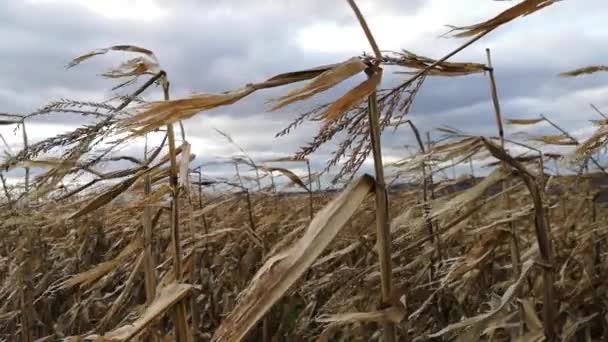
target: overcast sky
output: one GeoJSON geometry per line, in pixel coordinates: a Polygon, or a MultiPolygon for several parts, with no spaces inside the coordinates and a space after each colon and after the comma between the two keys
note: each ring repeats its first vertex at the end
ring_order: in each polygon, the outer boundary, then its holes
{"type": "MultiPolygon", "coordinates": [[[[237,88],[248,82],[259,81],[278,73],[342,61],[371,49],[345,1],[341,0],[194,0],[172,1],[149,0],[16,0],[0,2],[0,112],[28,113],[58,98],[99,100],[113,96],[109,90],[115,83],[95,76],[125,56],[104,56],[73,69],[65,70],[66,63],[83,52],[116,44],[133,44],[153,49],[171,78],[173,98],[197,92],[216,92],[237,88]]],[[[533,117],[543,112],[581,137],[591,132],[587,120],[596,117],[588,103],[608,110],[607,76],[600,75],[566,80],[555,76],[560,72],[590,64],[606,64],[608,28],[605,24],[608,3],[604,0],[565,0],[539,12],[505,25],[456,57],[454,61],[485,62],[485,47],[491,47],[504,117],[533,117]]],[[[460,39],[439,37],[448,30],[446,25],[468,25],[487,19],[513,5],[516,1],[392,0],[359,0],[360,5],[382,50],[406,50],[437,59],[464,42],[460,39]]],[[[294,153],[316,132],[317,126],[307,125],[286,137],[275,139],[274,134],[288,124],[303,108],[296,105],[281,113],[267,113],[264,101],[282,90],[254,94],[240,105],[200,114],[186,122],[188,137],[200,162],[239,153],[212,130],[217,128],[227,132],[257,160],[294,153]]],[[[423,86],[410,115],[423,132],[447,124],[477,134],[495,134],[494,118],[486,75],[482,74],[452,79],[429,79],[423,86]]],[[[32,139],[37,140],[79,126],[81,119],[59,116],[32,122],[28,128],[32,139]]],[[[394,160],[404,156],[404,144],[414,145],[409,130],[384,135],[385,159],[394,160]]],[[[313,168],[319,169],[328,158],[330,150],[325,149],[314,156],[313,168]]],[[[0,130],[11,143],[17,144],[19,138],[7,127],[0,130]]],[[[516,132],[512,127],[507,127],[507,134],[516,132]]],[[[153,92],[148,99],[159,95],[153,92]]]]}

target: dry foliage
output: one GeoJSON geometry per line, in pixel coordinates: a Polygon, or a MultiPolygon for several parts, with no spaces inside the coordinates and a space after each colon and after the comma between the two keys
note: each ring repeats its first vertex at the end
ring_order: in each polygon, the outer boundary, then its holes
{"type": "MultiPolygon", "coordinates": [[[[440,60],[405,52],[383,56],[354,1],[349,0],[374,52],[338,63],[279,75],[221,94],[200,93],[189,98],[168,100],[168,76],[150,50],[130,45],[119,45],[94,51],[72,60],[69,67],[114,50],[139,54],[103,75],[128,80],[115,88],[152,76],[134,92],[118,99],[118,104],[61,100],[26,115],[2,115],[1,125],[21,124],[31,117],[59,112],[94,116],[95,123],[27,146],[16,155],[8,150],[1,168],[43,167],[47,170],[35,179],[32,192],[9,187],[2,173],[3,196],[0,220],[0,340],[141,341],[189,340],[218,341],[377,340],[380,332],[394,329],[396,340],[417,341],[455,337],[457,341],[606,339],[606,239],[608,228],[601,187],[605,175],[591,173],[563,176],[547,175],[543,162],[561,157],[515,141],[511,142],[535,153],[513,156],[494,139],[471,135],[454,128],[441,128],[442,141],[423,144],[413,123],[405,118],[427,75],[456,76],[492,70],[483,64],[446,62],[448,58],[472,43],[474,39],[440,60]],[[275,110],[324,92],[363,72],[369,77],[337,98],[300,115],[280,135],[286,134],[306,120],[322,122],[318,134],[293,157],[274,159],[266,162],[307,162],[307,157],[340,134],[343,138],[326,168],[346,159],[336,179],[353,177],[372,151],[380,162],[379,140],[382,130],[408,122],[419,142],[420,152],[389,166],[409,181],[384,193],[382,177],[358,176],[341,192],[312,190],[313,174],[309,169],[306,181],[287,168],[260,165],[226,133],[217,131],[242,153],[228,161],[253,168],[256,177],[238,176],[240,184],[227,179],[202,179],[203,166],[198,168],[199,181],[191,182],[193,151],[184,134],[180,147],[176,145],[172,124],[201,112],[234,103],[256,91],[308,80],[306,84],[272,101],[275,110]],[[168,131],[161,143],[142,156],[121,155],[118,148],[165,125],[168,131]],[[446,168],[479,160],[494,168],[487,176],[438,179],[446,168]],[[394,88],[381,89],[382,64],[417,70],[415,75],[394,88]],[[270,192],[260,185],[277,171],[306,192],[270,192]],[[166,101],[146,102],[139,96],[154,84],[162,84],[166,101]],[[512,254],[512,237],[517,236],[520,259],[516,266],[512,254]],[[126,161],[131,166],[105,172],[104,165],[126,161]],[[205,186],[229,186],[232,191],[204,191],[205,186]],[[386,218],[385,232],[372,227],[386,218]],[[85,174],[93,180],[75,183],[85,174]],[[257,182],[258,191],[249,188],[251,181],[257,182]],[[385,206],[390,215],[377,215],[385,206]],[[51,157],[60,147],[65,153],[51,157]],[[500,162],[486,163],[491,156],[500,162]]],[[[553,4],[553,0],[525,0],[494,18],[477,25],[459,28],[457,36],[479,37],[512,20],[553,4]]],[[[603,120],[594,136],[580,143],[567,134],[531,136],[543,145],[579,145],[573,154],[587,156],[606,144],[608,131],[603,120]]],[[[534,125],[548,118],[509,120],[514,125],[534,125]]],[[[375,163],[377,175],[385,171],[381,162],[375,163]]]]}
{"type": "Polygon", "coordinates": [[[559,76],[564,77],[575,77],[577,76],[591,74],[599,72],[603,72],[608,71],[608,66],[598,65],[594,66],[590,66],[584,67],[570,71],[559,74],[559,76]]]}
{"type": "Polygon", "coordinates": [[[498,27],[519,17],[530,15],[538,11],[559,1],[560,0],[524,0],[516,5],[502,12],[495,17],[484,22],[473,25],[461,27],[452,27],[452,31],[458,31],[455,35],[457,37],[466,37],[480,35],[492,31],[498,27]]]}

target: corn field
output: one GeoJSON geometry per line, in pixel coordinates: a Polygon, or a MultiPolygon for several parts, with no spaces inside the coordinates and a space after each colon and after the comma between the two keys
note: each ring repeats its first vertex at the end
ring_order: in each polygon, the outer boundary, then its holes
{"type": "MultiPolygon", "coordinates": [[[[406,51],[384,52],[354,0],[345,3],[362,29],[361,48],[372,52],[332,64],[279,74],[223,93],[197,93],[188,97],[171,99],[170,76],[152,51],[135,45],[116,45],[82,54],[67,64],[70,69],[106,53],[133,57],[101,75],[117,82],[114,90],[138,83],[137,91],[106,102],[60,100],[29,114],[0,113],[0,122],[23,133],[23,149],[14,153],[7,147],[0,162],[2,187],[0,201],[0,341],[540,341],[602,341],[608,339],[608,274],[607,245],[608,219],[603,187],[608,177],[599,157],[608,141],[608,118],[594,105],[599,119],[590,123],[596,131],[585,140],[578,140],[548,114],[530,118],[503,118],[500,103],[500,80],[495,78],[490,49],[481,63],[451,62],[453,56],[505,25],[515,25],[529,15],[543,15],[543,8],[560,5],[558,0],[521,0],[489,20],[463,27],[450,27],[449,38],[466,40],[461,46],[438,60],[406,51]],[[307,121],[319,124],[318,133],[290,157],[255,161],[238,143],[238,138],[218,130],[221,140],[238,148],[239,154],[222,162],[234,166],[235,177],[211,178],[205,175],[214,165],[196,165],[183,122],[271,88],[290,87],[267,103],[269,113],[306,101],[315,107],[300,114],[276,136],[288,135],[307,121]],[[482,136],[437,123],[435,136],[421,134],[408,113],[427,77],[465,77],[472,74],[486,74],[496,136],[482,136]],[[25,123],[36,116],[65,113],[95,118],[78,129],[30,144],[25,123]],[[416,138],[416,152],[393,163],[383,161],[381,135],[387,129],[398,129],[416,138]],[[314,97],[362,75],[360,82],[330,102],[319,104],[314,97]],[[331,143],[337,147],[324,170],[313,170],[310,161],[318,149],[331,143]],[[551,126],[554,135],[505,134],[524,125],[530,133],[538,123],[551,126]],[[383,89],[382,75],[385,67],[400,69],[400,84],[383,89]],[[321,176],[338,169],[333,181],[346,184],[337,191],[327,190],[321,176]],[[123,147],[145,139],[145,151],[139,155],[122,154],[123,147]],[[16,185],[7,181],[6,172],[24,168],[24,178],[16,185]],[[448,169],[471,164],[469,174],[440,177],[448,169]],[[374,175],[359,172],[365,160],[373,160],[374,175]],[[475,177],[473,163],[483,163],[488,175],[475,177]],[[549,146],[561,146],[567,153],[546,152],[549,146]],[[163,98],[151,98],[153,89],[162,90],[163,98]]],[[[597,64],[565,72],[555,77],[589,77],[608,68],[597,64]]]]}

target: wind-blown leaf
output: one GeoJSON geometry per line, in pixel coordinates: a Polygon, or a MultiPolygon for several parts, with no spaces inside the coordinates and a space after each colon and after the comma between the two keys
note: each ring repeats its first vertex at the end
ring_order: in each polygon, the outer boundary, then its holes
{"type": "Polygon", "coordinates": [[[264,163],[283,162],[304,162],[308,159],[304,158],[299,158],[301,159],[291,156],[286,156],[288,157],[283,157],[265,160],[261,161],[264,163]]]}
{"type": "Polygon", "coordinates": [[[326,122],[334,121],[340,118],[345,113],[367,99],[367,97],[373,93],[376,89],[381,80],[381,71],[378,71],[369,78],[350,90],[345,94],[330,105],[324,112],[319,115],[320,118],[326,122]]]}
{"type": "Polygon", "coordinates": [[[261,166],[260,169],[266,171],[271,172],[275,172],[273,171],[279,172],[292,181],[292,182],[308,192],[310,191],[303,181],[294,173],[291,171],[285,168],[275,167],[271,167],[261,166]]]}
{"type": "Polygon", "coordinates": [[[115,185],[103,193],[92,200],[82,208],[68,217],[68,219],[74,219],[81,216],[85,215],[101,207],[108,203],[131,187],[143,174],[143,171],[115,185]]]}
{"type": "Polygon", "coordinates": [[[144,245],[140,239],[135,239],[120,252],[116,257],[109,261],[103,262],[88,270],[77,274],[68,279],[60,284],[58,288],[68,289],[78,285],[85,286],[95,281],[114,269],[130,256],[141,248],[144,245]]]}
{"type": "Polygon", "coordinates": [[[577,141],[573,140],[567,136],[562,134],[558,135],[554,135],[538,136],[531,136],[530,139],[536,141],[542,142],[546,144],[555,145],[578,145],[577,141]]]}
{"type": "Polygon", "coordinates": [[[249,331],[276,301],[280,299],[285,293],[307,270],[335,237],[374,187],[374,181],[372,177],[365,175],[354,182],[343,192],[322,209],[313,219],[303,237],[294,244],[290,249],[270,257],[253,278],[248,286],[242,293],[238,304],[222,322],[213,337],[212,341],[241,341],[249,331]]]}
{"type": "Polygon", "coordinates": [[[166,101],[158,101],[147,104],[139,108],[139,113],[121,123],[121,126],[127,130],[132,129],[136,135],[142,135],[161,127],[175,122],[189,118],[200,112],[235,103],[247,96],[258,90],[276,87],[313,78],[341,64],[331,65],[277,75],[259,83],[254,83],[248,84],[239,89],[218,94],[204,93],[196,94],[190,97],[166,101]]]}
{"type": "Polygon", "coordinates": [[[595,66],[589,66],[565,72],[559,74],[560,77],[575,77],[577,76],[591,74],[599,72],[604,72],[608,71],[608,66],[601,65],[597,65],[595,66]]]}
{"type": "Polygon", "coordinates": [[[80,56],[74,59],[69,63],[67,67],[70,68],[75,66],[95,56],[105,54],[111,51],[116,51],[131,52],[143,54],[149,57],[154,61],[158,62],[156,57],[152,51],[144,48],[132,45],[117,45],[106,48],[94,50],[90,52],[80,56]]]}
{"type": "Polygon", "coordinates": [[[545,120],[542,118],[533,118],[531,119],[508,119],[505,121],[509,124],[514,125],[533,125],[543,121],[545,120]]]}
{"type": "MultiPolygon", "coordinates": [[[[484,64],[476,63],[460,63],[443,61],[428,71],[428,75],[435,76],[458,76],[484,72],[487,68],[484,64]]],[[[406,50],[402,50],[402,52],[397,53],[397,57],[384,57],[385,64],[393,64],[410,68],[417,70],[426,70],[430,66],[436,63],[436,60],[415,54],[406,50]]],[[[413,73],[411,72],[396,72],[399,73],[413,73]]]]}
{"type": "Polygon", "coordinates": [[[277,110],[294,102],[304,100],[329,89],[347,79],[363,71],[367,66],[360,57],[354,57],[342,63],[341,63],[317,76],[302,88],[295,89],[276,99],[270,101],[278,103],[272,107],[272,111],[277,110]]]}
{"type": "Polygon", "coordinates": [[[473,25],[461,27],[452,27],[452,31],[461,31],[453,36],[457,37],[468,37],[486,33],[495,29],[500,26],[513,20],[521,16],[526,16],[536,12],[558,1],[559,0],[525,0],[502,12],[495,17],[484,22],[473,25]]]}
{"type": "Polygon", "coordinates": [[[223,106],[233,104],[256,90],[252,87],[246,87],[234,91],[217,94],[207,94],[209,93],[198,94],[188,98],[168,101],[162,101],[152,102],[141,107],[142,111],[130,118],[120,124],[127,129],[136,129],[135,134],[142,135],[171,123],[186,119],[200,112],[223,106]]]}

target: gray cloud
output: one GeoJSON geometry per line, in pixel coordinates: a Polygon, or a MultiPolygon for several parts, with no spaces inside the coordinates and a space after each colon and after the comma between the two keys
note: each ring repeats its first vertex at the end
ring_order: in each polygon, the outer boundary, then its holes
{"type": "MultiPolygon", "coordinates": [[[[302,29],[321,23],[331,23],[342,29],[359,28],[344,1],[280,1],[276,0],[250,1],[238,0],[207,2],[189,0],[164,4],[167,15],[159,20],[147,21],[106,18],[81,6],[60,2],[0,2],[0,101],[0,111],[28,112],[56,98],[99,99],[109,96],[108,90],[114,83],[93,76],[119,60],[121,56],[103,56],[68,72],[63,67],[72,58],[91,49],[121,43],[130,43],[147,47],[155,51],[171,77],[173,97],[185,96],[194,91],[224,91],[283,72],[344,60],[353,53],[345,51],[321,52],[302,47],[297,38],[302,29]]],[[[559,79],[556,73],[583,65],[602,63],[607,48],[602,43],[608,34],[601,26],[600,10],[608,8],[603,0],[589,0],[584,4],[571,0],[554,5],[545,11],[508,24],[458,56],[455,60],[485,62],[485,46],[492,48],[503,112],[508,117],[534,116],[542,110],[575,131],[583,128],[586,119],[595,116],[587,106],[590,100],[601,106],[608,106],[599,91],[607,79],[604,75],[575,79],[559,79]]],[[[227,131],[256,158],[292,153],[305,143],[318,128],[313,124],[302,127],[289,136],[274,140],[274,135],[307,106],[323,102],[322,98],[275,113],[266,113],[265,100],[284,91],[280,89],[257,94],[236,105],[201,114],[185,123],[200,161],[212,160],[216,155],[225,156],[235,153],[213,130],[212,126],[227,131]]],[[[423,86],[411,113],[411,117],[424,132],[445,124],[481,134],[494,134],[494,119],[486,75],[474,75],[450,79],[429,78],[423,86]]],[[[410,19],[425,18],[427,9],[441,6],[449,12],[439,14],[448,21],[439,24],[466,24],[492,15],[510,4],[492,3],[483,14],[471,8],[471,16],[454,7],[455,14],[450,17],[449,8],[463,5],[441,0],[427,1],[368,0],[359,2],[371,19],[403,16],[410,19]]],[[[395,28],[393,35],[412,42],[411,34],[417,34],[414,45],[402,47],[437,58],[464,41],[436,37],[446,28],[433,24],[421,32],[412,33],[395,28]]],[[[388,154],[399,153],[398,146],[415,143],[408,131],[403,129],[396,134],[387,134],[383,139],[388,154]]],[[[40,118],[45,124],[76,125],[82,121],[68,115],[40,118]]],[[[330,156],[331,145],[314,156],[313,166],[318,170],[330,156]]],[[[386,82],[403,78],[403,75],[387,75],[386,82]]],[[[397,40],[387,36],[379,36],[378,41],[397,40]]],[[[39,135],[52,134],[46,125],[39,135]]],[[[355,51],[366,48],[364,41],[355,51]]]]}

